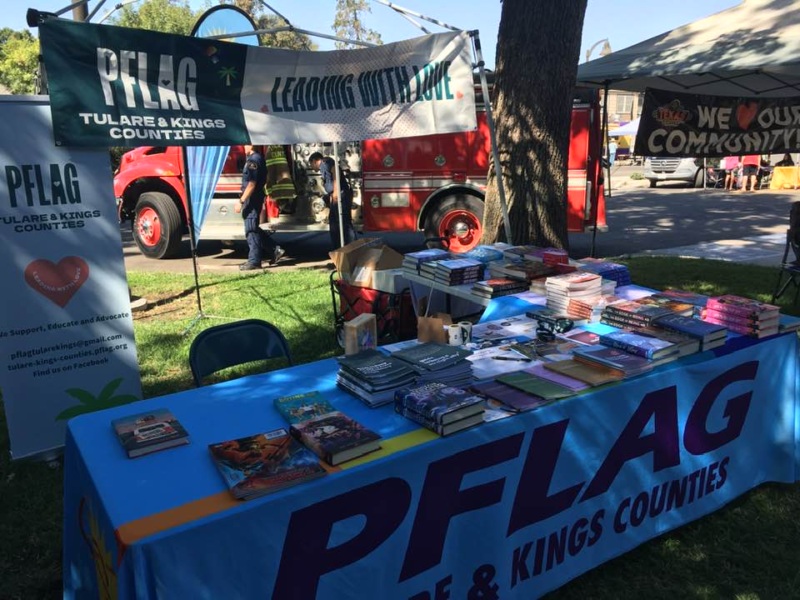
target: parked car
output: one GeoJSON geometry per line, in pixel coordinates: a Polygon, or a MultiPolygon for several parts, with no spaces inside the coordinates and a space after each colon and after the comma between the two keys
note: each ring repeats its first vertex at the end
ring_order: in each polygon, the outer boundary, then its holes
{"type": "Polygon", "coordinates": [[[644,166],[644,177],[649,181],[650,187],[656,187],[658,182],[682,182],[695,187],[703,187],[703,160],[689,157],[682,158],[668,157],[664,158],[658,157],[647,157],[644,166]]]}

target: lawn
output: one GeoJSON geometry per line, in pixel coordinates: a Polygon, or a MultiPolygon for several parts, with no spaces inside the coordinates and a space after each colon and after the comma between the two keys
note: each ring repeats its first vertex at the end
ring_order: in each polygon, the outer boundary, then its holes
{"type": "MultiPolygon", "coordinates": [[[[648,543],[588,573],[547,596],[552,599],[710,599],[764,600],[800,598],[800,485],[767,484],[738,499],[723,510],[648,543]]],[[[327,270],[300,270],[291,272],[238,276],[201,275],[200,297],[205,318],[199,319],[192,275],[129,273],[131,291],[150,300],[149,309],[135,315],[134,325],[144,396],[153,397],[193,387],[187,359],[191,339],[200,329],[220,322],[219,318],[262,318],[277,324],[285,334],[297,362],[309,362],[341,353],[333,336],[333,312],[327,270]]],[[[61,597],[61,517],[62,471],[60,466],[25,461],[12,464],[8,459],[9,444],[4,421],[0,429],[0,513],[4,516],[0,525],[0,599],[50,599],[61,597]]],[[[774,268],[675,258],[635,258],[626,260],[636,283],[656,288],[677,287],[708,294],[733,293],[769,301],[777,273],[774,268]]],[[[785,313],[799,315],[798,308],[782,307],[785,313]]]]}

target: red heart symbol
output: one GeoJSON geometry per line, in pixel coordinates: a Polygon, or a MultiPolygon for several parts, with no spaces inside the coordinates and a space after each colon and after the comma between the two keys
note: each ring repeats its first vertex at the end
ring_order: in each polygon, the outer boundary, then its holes
{"type": "Polygon", "coordinates": [[[756,116],[758,109],[758,104],[755,102],[748,102],[744,104],[741,104],[737,107],[736,114],[737,121],[741,129],[746,130],[748,129],[750,124],[756,116]]]}
{"type": "Polygon", "coordinates": [[[82,258],[74,256],[64,257],[57,265],[47,259],[38,259],[31,262],[25,269],[24,276],[28,285],[61,307],[65,306],[88,278],[89,274],[89,266],[82,258]]]}
{"type": "Polygon", "coordinates": [[[265,103],[260,109],[261,112],[263,113],[267,113],[269,112],[269,108],[265,103]]]}
{"type": "Polygon", "coordinates": [[[457,91],[456,94],[456,98],[460,100],[461,99],[463,98],[463,93],[459,91],[457,91]]]}

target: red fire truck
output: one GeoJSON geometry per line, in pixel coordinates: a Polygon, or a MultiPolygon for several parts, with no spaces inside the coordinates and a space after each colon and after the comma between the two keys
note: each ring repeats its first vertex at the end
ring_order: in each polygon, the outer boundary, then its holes
{"type": "MultiPolygon", "coordinates": [[[[478,244],[482,233],[483,201],[491,149],[485,111],[478,109],[478,129],[474,132],[355,142],[340,145],[340,160],[354,189],[354,225],[364,232],[401,231],[424,231],[425,237],[446,239],[452,251],[465,251],[478,244]]],[[[131,220],[136,243],[143,254],[152,258],[167,258],[177,254],[183,235],[189,232],[181,147],[141,147],[124,154],[113,182],[122,220],[131,220]]],[[[577,232],[591,231],[596,222],[599,231],[606,229],[602,176],[599,102],[595,91],[581,90],[573,105],[568,163],[568,231],[577,232]]],[[[268,199],[269,228],[277,232],[327,231],[327,209],[321,200],[322,190],[317,175],[308,168],[307,159],[314,150],[332,155],[331,144],[298,144],[285,148],[298,192],[292,211],[282,212],[268,199]]],[[[235,240],[244,238],[241,217],[233,211],[238,198],[244,155],[241,145],[230,149],[199,239],[204,240],[235,240]]]]}

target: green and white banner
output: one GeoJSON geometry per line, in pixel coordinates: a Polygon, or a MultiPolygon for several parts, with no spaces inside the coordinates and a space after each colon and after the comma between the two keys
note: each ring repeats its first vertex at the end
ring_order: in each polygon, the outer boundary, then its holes
{"type": "Polygon", "coordinates": [[[469,34],[465,32],[435,34],[367,49],[315,52],[282,50],[133,29],[52,19],[40,24],[40,39],[49,85],[56,145],[99,146],[270,144],[402,137],[475,130],[476,120],[469,34]]]}

